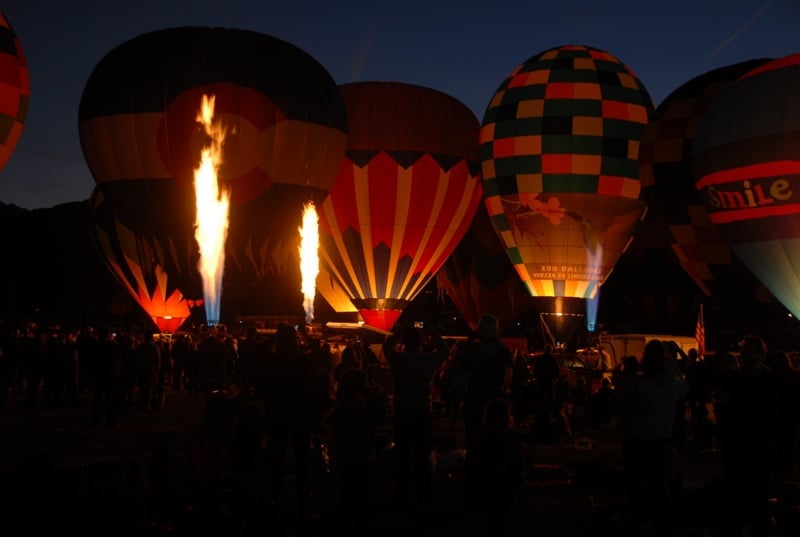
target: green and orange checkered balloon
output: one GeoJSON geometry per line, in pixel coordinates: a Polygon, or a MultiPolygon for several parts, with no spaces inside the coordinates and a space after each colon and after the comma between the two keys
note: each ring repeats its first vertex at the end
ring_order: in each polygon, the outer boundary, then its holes
{"type": "Polygon", "coordinates": [[[480,133],[480,154],[486,207],[520,277],[533,296],[593,298],[626,248],[638,223],[645,213],[645,203],[641,201],[637,162],[640,142],[653,106],[647,90],[631,70],[611,54],[592,47],[569,45],[546,50],[532,57],[516,68],[500,85],[490,102],[484,116],[480,133]]]}

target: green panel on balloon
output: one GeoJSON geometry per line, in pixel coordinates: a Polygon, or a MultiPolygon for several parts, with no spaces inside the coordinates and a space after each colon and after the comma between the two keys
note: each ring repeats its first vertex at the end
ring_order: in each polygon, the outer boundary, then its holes
{"type": "Polygon", "coordinates": [[[629,240],[646,207],[639,197],[637,149],[652,107],[648,92],[630,69],[610,54],[596,48],[577,45],[567,45],[544,51],[528,59],[501,82],[486,111],[481,130],[481,152],[483,179],[488,184],[484,194],[493,223],[508,226],[499,232],[511,259],[521,259],[514,267],[531,294],[537,296],[592,297],[610,272],[629,240]],[[521,99],[519,88],[533,88],[544,97],[539,100],[521,99]],[[515,178],[514,192],[509,178],[515,178]],[[540,120],[534,126],[530,118],[540,120]]]}

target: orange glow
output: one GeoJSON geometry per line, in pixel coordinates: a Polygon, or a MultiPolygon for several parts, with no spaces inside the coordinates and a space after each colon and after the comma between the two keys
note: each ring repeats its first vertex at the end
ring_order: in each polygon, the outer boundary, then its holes
{"type": "Polygon", "coordinates": [[[299,229],[301,240],[299,251],[300,259],[300,267],[302,278],[301,288],[304,298],[304,307],[306,314],[306,320],[308,324],[313,320],[316,280],[319,273],[319,228],[317,211],[313,202],[309,202],[303,207],[302,225],[299,229]]]}
{"type": "Polygon", "coordinates": [[[196,205],[195,236],[199,246],[200,256],[198,267],[202,277],[207,321],[211,324],[218,322],[220,315],[221,291],[225,260],[225,244],[227,237],[229,222],[230,193],[228,189],[220,187],[217,177],[217,172],[222,162],[222,144],[226,133],[219,122],[213,122],[215,97],[203,95],[201,108],[196,120],[202,124],[211,143],[202,150],[200,163],[194,174],[194,181],[196,205]]]}

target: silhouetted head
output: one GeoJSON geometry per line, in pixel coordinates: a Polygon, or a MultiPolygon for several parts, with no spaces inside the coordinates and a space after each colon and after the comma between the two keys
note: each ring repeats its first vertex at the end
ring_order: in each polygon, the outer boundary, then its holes
{"type": "Polygon", "coordinates": [[[666,368],[667,349],[663,341],[655,339],[648,342],[645,346],[642,358],[641,366],[642,374],[646,376],[651,376],[660,372],[666,368]]]}
{"type": "Polygon", "coordinates": [[[767,350],[765,342],[760,336],[753,334],[748,334],[742,338],[741,345],[741,355],[743,360],[759,363],[763,362],[766,357],[767,350]]]}
{"type": "Polygon", "coordinates": [[[293,327],[287,324],[281,324],[276,328],[275,341],[275,349],[277,353],[290,352],[297,352],[299,348],[296,331],[293,327]]]}
{"type": "Polygon", "coordinates": [[[414,350],[418,349],[421,345],[422,339],[420,332],[416,327],[410,326],[403,330],[402,335],[402,341],[405,346],[406,350],[414,350]]]}
{"type": "Polygon", "coordinates": [[[479,322],[477,330],[478,335],[482,340],[494,339],[499,336],[499,323],[497,318],[491,314],[487,314],[482,316],[479,322]]]}
{"type": "Polygon", "coordinates": [[[637,374],[640,368],[639,362],[635,356],[631,355],[626,355],[621,358],[621,363],[622,369],[625,373],[632,374],[637,374]]]}

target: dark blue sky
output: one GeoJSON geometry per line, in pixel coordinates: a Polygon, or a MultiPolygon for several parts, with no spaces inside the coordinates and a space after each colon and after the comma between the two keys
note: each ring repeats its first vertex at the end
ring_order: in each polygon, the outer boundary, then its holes
{"type": "Polygon", "coordinates": [[[421,84],[447,93],[467,104],[480,120],[496,88],[509,72],[535,53],[564,44],[581,44],[600,48],[616,56],[636,72],[657,104],[684,82],[711,69],[752,58],[779,57],[800,51],[800,2],[796,0],[552,0],[546,3],[533,0],[506,1],[432,0],[357,1],[341,0],[196,0],[190,3],[174,0],[3,0],[2,9],[21,40],[29,65],[31,80],[30,110],[21,139],[8,165],[0,173],[0,201],[32,209],[88,198],[94,184],[81,152],[77,123],[78,105],[85,82],[98,61],[115,46],[140,34],[157,29],[191,25],[233,27],[254,30],[284,39],[308,52],[326,67],[338,84],[370,79],[421,84]]]}

